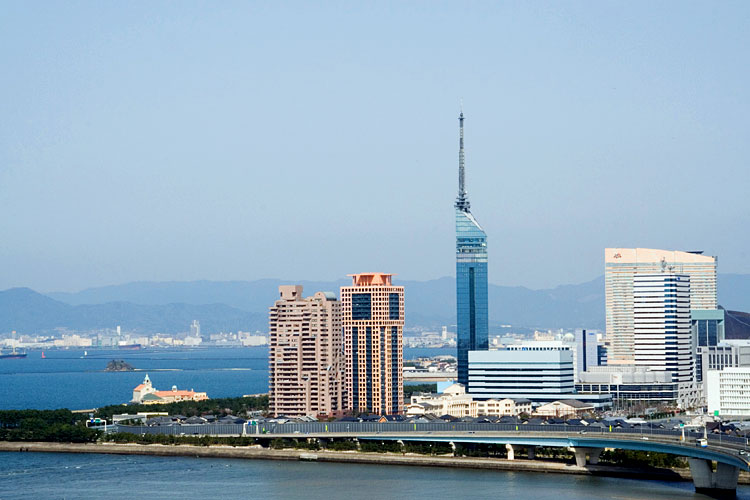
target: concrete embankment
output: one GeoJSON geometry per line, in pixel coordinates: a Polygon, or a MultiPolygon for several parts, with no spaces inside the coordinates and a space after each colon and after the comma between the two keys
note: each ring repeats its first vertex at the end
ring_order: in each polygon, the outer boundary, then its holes
{"type": "MultiPolygon", "coordinates": [[[[36,452],[87,453],[220,458],[331,462],[390,465],[401,465],[485,469],[511,471],[540,472],[606,476],[639,479],[648,479],[682,481],[691,479],[689,470],[647,469],[636,469],[597,465],[591,465],[584,467],[557,462],[548,462],[537,460],[508,460],[504,459],[440,456],[429,456],[410,454],[321,451],[293,450],[279,450],[256,447],[237,447],[216,445],[207,447],[190,445],[130,444],[101,443],[93,444],[30,442],[0,442],[0,452],[36,452]]],[[[739,484],[750,484],[750,474],[741,472],[739,484]]]]}

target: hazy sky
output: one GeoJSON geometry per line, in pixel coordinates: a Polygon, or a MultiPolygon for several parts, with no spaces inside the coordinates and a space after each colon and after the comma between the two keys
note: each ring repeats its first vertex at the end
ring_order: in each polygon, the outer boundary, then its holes
{"type": "Polygon", "coordinates": [[[5,2],[0,7],[0,288],[28,286],[41,291],[66,290],[138,280],[336,279],[353,272],[378,271],[397,273],[399,278],[423,280],[454,274],[454,202],[457,189],[458,109],[462,98],[466,115],[467,183],[473,212],[489,234],[490,282],[538,288],[588,280],[602,274],[605,246],[634,246],[705,251],[719,257],[720,272],[750,273],[750,104],[750,4],[746,2],[395,2],[391,4],[239,2],[5,2]]]}

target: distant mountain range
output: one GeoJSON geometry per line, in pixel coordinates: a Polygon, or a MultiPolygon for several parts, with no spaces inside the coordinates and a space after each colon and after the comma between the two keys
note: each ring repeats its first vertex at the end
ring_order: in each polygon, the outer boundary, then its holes
{"type": "MultiPolygon", "coordinates": [[[[267,330],[268,307],[277,299],[279,285],[294,282],[271,279],[251,281],[138,282],[88,289],[73,293],[59,292],[43,295],[26,288],[16,288],[0,292],[0,334],[15,330],[22,332],[38,332],[60,327],[81,330],[108,328],[121,325],[123,329],[148,333],[158,332],[173,333],[186,331],[192,319],[199,319],[203,332],[267,330]]],[[[501,324],[530,328],[604,328],[604,278],[600,277],[588,282],[543,290],[493,285],[489,286],[490,331],[498,331],[501,324]]],[[[406,287],[406,310],[407,326],[423,326],[429,328],[455,324],[455,279],[447,277],[428,281],[400,281],[396,283],[406,287]]],[[[750,275],[721,274],[719,278],[720,302],[725,308],[740,311],[750,309],[750,275]]],[[[311,295],[316,291],[338,291],[339,287],[350,283],[347,279],[330,282],[301,281],[305,295],[311,295]]]]}
{"type": "Polygon", "coordinates": [[[96,329],[112,328],[121,324],[125,330],[147,333],[174,333],[188,330],[188,326],[193,319],[199,319],[206,332],[248,330],[254,326],[262,326],[265,322],[267,317],[221,304],[195,304],[173,303],[158,305],[147,305],[121,301],[101,304],[71,305],[56,300],[27,288],[15,288],[0,292],[0,333],[8,333],[13,330],[23,333],[30,333],[50,331],[58,327],[63,327],[73,330],[86,331],[96,329]]]}
{"type": "MultiPolygon", "coordinates": [[[[173,303],[192,304],[221,304],[261,315],[263,324],[258,327],[264,330],[268,308],[278,297],[278,286],[293,282],[269,279],[247,282],[219,282],[205,281],[183,282],[139,282],[89,289],[74,293],[52,293],[48,296],[70,305],[99,304],[103,305],[113,302],[127,302],[154,306],[173,303]]],[[[603,326],[603,277],[578,285],[567,285],[548,290],[532,290],[522,287],[489,286],[491,320],[496,323],[520,325],[531,327],[545,327],[549,325],[574,326],[588,325],[593,328],[603,326]]],[[[406,290],[406,314],[408,324],[432,327],[455,324],[455,279],[448,277],[427,281],[398,281],[406,290]]],[[[311,295],[316,291],[333,291],[338,295],[339,287],[351,284],[350,279],[331,282],[300,281],[306,295],[311,295]]]]}

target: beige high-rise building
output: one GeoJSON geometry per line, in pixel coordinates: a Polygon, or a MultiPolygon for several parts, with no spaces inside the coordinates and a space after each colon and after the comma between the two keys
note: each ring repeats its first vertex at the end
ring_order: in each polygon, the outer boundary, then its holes
{"type": "Polygon", "coordinates": [[[316,292],[312,297],[302,298],[303,287],[299,285],[279,286],[280,297],[270,309],[269,320],[270,345],[269,354],[269,410],[274,416],[283,415],[293,417],[327,415],[333,415],[343,409],[343,366],[341,315],[341,304],[332,292],[316,292]]]}
{"type": "Polygon", "coordinates": [[[353,286],[341,287],[342,319],[346,365],[346,407],[350,410],[387,415],[403,413],[403,338],[404,316],[404,287],[392,285],[391,274],[375,273],[352,274],[353,286]]]}
{"type": "Polygon", "coordinates": [[[703,255],[699,252],[690,252],[637,248],[606,248],[605,253],[605,281],[606,337],[609,344],[607,364],[633,363],[635,358],[634,343],[634,331],[633,284],[635,274],[650,274],[668,272],[688,275],[690,279],[690,306],[692,310],[717,310],[717,258],[703,255]]]}

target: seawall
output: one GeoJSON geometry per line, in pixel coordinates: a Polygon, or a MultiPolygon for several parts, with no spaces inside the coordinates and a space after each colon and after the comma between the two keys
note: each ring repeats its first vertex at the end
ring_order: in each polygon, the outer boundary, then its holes
{"type": "MultiPolygon", "coordinates": [[[[182,445],[96,443],[95,444],[32,442],[0,442],[0,452],[33,452],[86,453],[219,458],[306,461],[389,465],[400,465],[484,469],[510,471],[539,472],[603,476],[674,481],[686,481],[691,479],[689,470],[649,469],[637,469],[598,465],[591,465],[584,467],[558,462],[550,462],[535,460],[513,460],[490,458],[480,458],[387,453],[368,453],[349,451],[278,450],[252,446],[244,447],[236,447],[221,445],[208,446],[182,445]]],[[[740,475],[740,484],[750,484],[750,476],[740,475]]]]}

